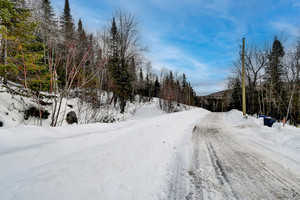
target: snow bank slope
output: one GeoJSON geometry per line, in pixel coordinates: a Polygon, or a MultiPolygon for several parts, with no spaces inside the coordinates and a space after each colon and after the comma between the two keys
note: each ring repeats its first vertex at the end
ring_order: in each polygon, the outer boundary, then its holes
{"type": "Polygon", "coordinates": [[[263,125],[263,118],[256,118],[249,116],[247,120],[243,119],[243,113],[237,110],[232,110],[225,116],[227,123],[232,126],[233,130],[234,128],[238,134],[237,137],[242,140],[250,141],[252,145],[254,145],[257,150],[276,161],[286,168],[298,173],[300,177],[300,128],[295,127],[287,125],[286,124],[283,128],[282,123],[274,123],[272,127],[268,127],[263,125]]]}
{"type": "MultiPolygon", "coordinates": [[[[22,126],[29,125],[40,125],[40,121],[38,117],[29,116],[25,117],[25,112],[31,107],[37,108],[40,106],[44,110],[49,112],[48,118],[42,120],[42,125],[50,127],[53,110],[53,99],[50,98],[51,94],[42,92],[40,93],[48,97],[42,97],[44,103],[43,105],[38,105],[35,100],[29,97],[24,87],[15,83],[9,82],[10,83],[6,86],[0,83],[0,120],[4,127],[22,126]]],[[[95,107],[90,103],[83,101],[79,97],[69,98],[63,98],[58,120],[58,126],[64,126],[68,125],[65,119],[68,112],[73,111],[76,113],[79,124],[84,124],[100,122],[108,122],[110,123],[118,121],[124,121],[132,116],[133,113],[141,106],[149,104],[149,102],[143,102],[135,101],[126,103],[125,111],[122,115],[117,102],[116,107],[108,102],[112,97],[113,94],[102,91],[98,94],[98,98],[100,105],[99,107],[95,107]]],[[[72,93],[80,93],[80,91],[72,91],[72,93]]],[[[159,101],[158,99],[154,99],[153,102],[159,101]]]]}
{"type": "Polygon", "coordinates": [[[162,115],[157,109],[155,105],[148,105],[137,112],[137,116],[128,121],[112,124],[96,124],[78,125],[54,128],[28,127],[2,128],[0,134],[0,199],[31,199],[108,199],[159,199],[163,192],[162,187],[166,178],[170,163],[182,136],[192,132],[193,126],[209,112],[202,109],[195,109],[178,113],[162,115]],[[151,111],[155,116],[147,114],[151,111]]]}

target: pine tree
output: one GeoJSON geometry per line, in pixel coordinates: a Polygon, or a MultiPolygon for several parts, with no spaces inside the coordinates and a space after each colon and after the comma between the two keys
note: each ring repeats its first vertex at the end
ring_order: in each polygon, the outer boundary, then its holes
{"type": "Polygon", "coordinates": [[[58,79],[58,83],[60,87],[62,87],[66,85],[66,76],[67,78],[66,72],[66,68],[69,62],[67,62],[67,58],[70,53],[69,51],[71,46],[74,46],[76,36],[75,35],[75,27],[73,19],[71,13],[69,2],[68,0],[65,0],[64,9],[62,14],[60,18],[60,24],[62,39],[62,43],[59,44],[61,58],[59,63],[60,65],[58,66],[56,71],[58,79]]]}
{"type": "Polygon", "coordinates": [[[116,18],[113,18],[112,25],[110,31],[110,45],[111,55],[109,56],[118,57],[119,53],[118,50],[118,45],[117,47],[118,41],[118,33],[116,24],[115,19],[116,18]]]}
{"type": "Polygon", "coordinates": [[[132,83],[131,81],[132,89],[132,96],[133,98],[135,94],[137,89],[137,78],[136,69],[136,65],[134,57],[132,57],[131,60],[128,71],[129,71],[130,75],[132,79],[131,78],[132,83]]]}
{"type": "Polygon", "coordinates": [[[81,42],[86,41],[86,34],[84,29],[83,26],[81,19],[81,17],[78,22],[77,35],[79,41],[81,42]]]}
{"type": "Polygon", "coordinates": [[[60,19],[61,29],[63,33],[65,41],[71,42],[74,38],[75,29],[73,17],[72,18],[69,2],[68,0],[65,0],[64,9],[62,15],[60,19]]]}
{"type": "Polygon", "coordinates": [[[49,60],[52,56],[50,52],[54,51],[53,50],[57,45],[58,39],[59,33],[58,35],[59,30],[57,27],[58,22],[57,21],[54,11],[49,0],[42,0],[41,4],[37,7],[41,10],[39,21],[40,21],[38,29],[38,36],[42,38],[41,39],[44,44],[44,65],[48,66],[49,69],[49,60]]]}
{"type": "Polygon", "coordinates": [[[127,70],[128,64],[124,59],[120,60],[118,57],[114,57],[110,59],[109,58],[108,66],[109,64],[110,73],[114,83],[115,87],[114,91],[118,98],[120,102],[120,113],[124,113],[127,100],[131,99],[131,90],[132,92],[131,85],[131,81],[129,73],[127,70]]]}
{"type": "Polygon", "coordinates": [[[235,109],[242,110],[242,96],[241,92],[242,90],[241,83],[239,79],[240,78],[235,78],[234,81],[233,89],[232,91],[230,105],[229,104],[230,108],[231,109],[235,109]]]}
{"type": "Polygon", "coordinates": [[[160,84],[158,80],[158,78],[156,75],[156,79],[154,85],[154,90],[153,95],[154,97],[158,97],[160,90],[160,84]]]}
{"type": "Polygon", "coordinates": [[[147,73],[145,80],[145,96],[149,97],[149,101],[151,98],[151,93],[152,85],[150,81],[149,74],[147,73]]]}
{"type": "Polygon", "coordinates": [[[265,77],[266,81],[266,85],[268,89],[268,94],[270,102],[269,103],[269,109],[270,113],[269,114],[278,119],[279,119],[283,112],[284,113],[285,113],[284,109],[285,100],[286,92],[285,94],[283,79],[283,70],[282,57],[283,59],[285,53],[282,45],[277,36],[275,36],[273,42],[272,49],[269,55],[269,62],[265,69],[266,76],[265,77]]]}
{"type": "Polygon", "coordinates": [[[278,39],[277,36],[275,36],[272,47],[272,49],[269,56],[269,63],[267,67],[266,68],[266,78],[267,82],[273,91],[275,89],[277,90],[281,88],[282,86],[282,78],[283,70],[282,59],[284,55],[284,49],[281,43],[278,39]]]}
{"type": "Polygon", "coordinates": [[[128,70],[129,65],[128,61],[124,58],[121,58],[120,55],[117,44],[118,44],[118,32],[116,24],[114,19],[113,17],[112,25],[110,31],[110,35],[111,39],[110,46],[111,54],[108,62],[108,66],[110,73],[112,79],[115,86],[115,90],[114,91],[118,98],[120,102],[120,113],[124,113],[127,100],[131,99],[131,95],[132,87],[131,82],[132,78],[128,70]]]}
{"type": "Polygon", "coordinates": [[[44,89],[48,86],[47,81],[47,76],[45,71],[45,67],[41,62],[44,55],[44,46],[35,34],[36,33],[37,23],[31,21],[31,13],[29,9],[23,7],[22,1],[16,0],[12,1],[4,0],[0,2],[1,10],[1,27],[0,31],[5,43],[3,60],[1,58],[0,69],[1,75],[4,76],[4,83],[6,84],[8,78],[24,85],[25,87],[35,89],[44,89]]]}
{"type": "Polygon", "coordinates": [[[142,68],[140,68],[139,79],[140,85],[143,85],[144,80],[143,76],[143,72],[142,68]]]}
{"type": "Polygon", "coordinates": [[[54,11],[49,0],[43,0],[41,6],[42,13],[41,18],[41,23],[40,27],[42,34],[42,35],[44,38],[45,43],[48,43],[50,39],[57,37],[57,20],[56,20],[54,11]]]}
{"type": "Polygon", "coordinates": [[[88,49],[89,48],[88,45],[87,36],[82,24],[81,17],[78,22],[77,34],[78,56],[79,61],[77,62],[80,62],[84,56],[84,54],[88,49]]]}
{"type": "Polygon", "coordinates": [[[175,98],[174,91],[175,93],[174,89],[175,83],[173,73],[174,72],[170,71],[169,76],[169,88],[168,88],[169,90],[168,97],[170,101],[174,101],[175,100],[174,96],[175,98]]]}
{"type": "Polygon", "coordinates": [[[184,96],[183,100],[183,103],[188,104],[188,93],[187,82],[185,74],[183,72],[182,81],[182,88],[183,98],[184,96]]]}

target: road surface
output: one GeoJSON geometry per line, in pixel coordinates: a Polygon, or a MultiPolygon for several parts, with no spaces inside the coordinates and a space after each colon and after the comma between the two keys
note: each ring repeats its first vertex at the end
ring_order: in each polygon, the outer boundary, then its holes
{"type": "Polygon", "coordinates": [[[186,168],[182,163],[182,158],[179,153],[174,166],[173,175],[170,185],[170,190],[169,199],[184,199],[188,200],[199,199],[271,199],[300,199],[300,177],[295,176],[291,172],[284,169],[277,162],[272,160],[256,149],[251,144],[244,141],[238,141],[233,132],[222,120],[224,114],[220,113],[210,113],[193,130],[190,153],[191,154],[189,164],[186,168]]]}

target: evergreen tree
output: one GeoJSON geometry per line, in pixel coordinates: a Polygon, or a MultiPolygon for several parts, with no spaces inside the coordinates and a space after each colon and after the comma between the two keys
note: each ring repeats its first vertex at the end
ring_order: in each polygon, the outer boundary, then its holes
{"type": "Polygon", "coordinates": [[[44,47],[39,38],[35,36],[37,25],[35,22],[31,21],[31,13],[29,9],[23,7],[22,1],[18,0],[11,1],[7,0],[4,0],[0,2],[1,13],[0,11],[1,23],[0,35],[3,37],[4,43],[4,47],[3,56],[1,56],[0,71],[2,76],[4,76],[4,83],[6,84],[8,78],[22,84],[26,87],[34,89],[44,89],[48,86],[47,81],[47,75],[45,70],[45,66],[41,62],[44,55],[44,47]]]}
{"type": "Polygon", "coordinates": [[[144,96],[145,92],[144,92],[145,90],[144,77],[142,68],[141,67],[139,73],[138,88],[138,93],[143,96],[144,96]]]}
{"type": "Polygon", "coordinates": [[[78,39],[80,43],[86,43],[87,40],[87,36],[85,31],[83,27],[83,25],[81,19],[81,17],[78,22],[77,35],[77,39],[78,39]]]}
{"type": "Polygon", "coordinates": [[[74,83],[74,85],[78,85],[81,81],[82,83],[86,77],[86,74],[88,74],[88,70],[87,65],[91,62],[85,58],[87,52],[91,50],[89,49],[88,48],[88,41],[87,36],[83,27],[81,19],[79,19],[78,23],[78,27],[76,33],[76,46],[77,44],[76,53],[76,66],[83,65],[82,69],[80,71],[75,78],[74,83]],[[84,60],[84,63],[81,62],[84,60]]]}
{"type": "Polygon", "coordinates": [[[145,96],[149,97],[149,101],[151,99],[151,95],[152,91],[150,90],[152,90],[152,86],[149,76],[148,72],[145,79],[145,96]]]}
{"type": "Polygon", "coordinates": [[[40,30],[41,28],[42,35],[44,38],[44,43],[48,43],[51,38],[53,38],[57,37],[57,20],[56,20],[54,11],[49,0],[42,0],[41,9],[42,10],[41,21],[40,30]]]}
{"type": "Polygon", "coordinates": [[[183,72],[182,81],[182,87],[183,99],[183,103],[187,104],[188,102],[188,93],[187,82],[185,74],[183,72]]]}
{"type": "Polygon", "coordinates": [[[241,92],[242,90],[241,83],[239,79],[240,78],[235,78],[234,81],[233,89],[232,91],[230,105],[229,104],[230,109],[235,109],[242,110],[242,96],[241,92]]]}
{"type": "Polygon", "coordinates": [[[275,36],[273,42],[272,49],[269,55],[269,62],[265,69],[266,76],[265,77],[266,81],[266,85],[268,89],[269,99],[270,100],[269,105],[270,114],[274,117],[279,119],[282,114],[284,111],[285,97],[286,95],[284,90],[283,75],[283,70],[282,57],[283,59],[285,53],[282,45],[277,36],[275,36]]]}
{"type": "Polygon", "coordinates": [[[127,100],[131,99],[131,86],[130,82],[131,82],[130,76],[127,70],[128,64],[124,59],[120,60],[118,57],[112,57],[111,59],[110,57],[108,64],[110,71],[111,76],[114,83],[115,87],[114,91],[118,98],[120,102],[120,113],[124,113],[127,100]]]}
{"type": "Polygon", "coordinates": [[[188,105],[192,105],[192,94],[193,90],[190,82],[188,82],[188,105]]]}
{"type": "Polygon", "coordinates": [[[275,36],[272,47],[272,49],[269,56],[269,63],[265,70],[266,70],[266,80],[272,90],[276,89],[277,90],[281,88],[282,86],[282,82],[283,68],[282,59],[284,55],[284,49],[281,43],[278,39],[277,36],[275,36]]]}
{"type": "Polygon", "coordinates": [[[144,81],[142,68],[140,68],[139,79],[140,85],[144,85],[143,84],[144,81]]]}
{"type": "Polygon", "coordinates": [[[62,15],[60,19],[61,29],[63,33],[65,41],[71,42],[74,38],[75,29],[73,17],[72,18],[69,2],[68,0],[65,0],[64,9],[62,15]]]}
{"type": "Polygon", "coordinates": [[[41,10],[39,21],[40,21],[38,29],[38,36],[42,38],[41,39],[44,44],[44,65],[48,66],[49,64],[49,58],[53,57],[50,53],[57,45],[59,33],[57,26],[57,19],[56,19],[54,11],[49,0],[42,0],[41,4],[37,7],[41,10]]]}
{"type": "MultiPolygon", "coordinates": [[[[59,86],[62,87],[66,85],[66,76],[67,78],[66,72],[66,68],[68,64],[67,60],[68,54],[70,54],[69,50],[72,45],[75,45],[70,43],[74,43],[75,39],[75,27],[73,19],[71,13],[69,2],[68,0],[65,0],[64,9],[62,14],[60,18],[60,25],[63,42],[59,44],[61,57],[60,64],[57,68],[57,72],[58,82],[59,86]]],[[[78,60],[78,58],[75,59],[78,60]]]]}
{"type": "Polygon", "coordinates": [[[117,28],[115,20],[115,18],[113,18],[112,25],[110,31],[110,52],[111,50],[110,54],[111,54],[110,56],[114,57],[118,57],[119,55],[117,44],[118,42],[118,35],[117,28]]]}
{"type": "Polygon", "coordinates": [[[131,82],[132,88],[132,96],[133,98],[135,94],[137,89],[137,84],[138,86],[137,81],[136,66],[136,65],[134,57],[132,57],[131,60],[130,65],[128,70],[130,74],[132,83],[131,82]]]}
{"type": "Polygon", "coordinates": [[[88,48],[88,43],[87,36],[82,24],[81,17],[78,22],[77,34],[78,56],[78,60],[79,58],[78,62],[80,62],[84,56],[85,52],[87,51],[89,47],[88,48]]]}
{"type": "Polygon", "coordinates": [[[128,70],[129,65],[128,61],[124,58],[120,58],[120,54],[118,50],[117,43],[118,45],[118,32],[116,24],[114,18],[113,19],[111,29],[110,28],[111,44],[110,43],[111,54],[108,63],[108,65],[111,77],[115,86],[115,90],[114,91],[118,98],[120,102],[120,113],[124,113],[127,100],[131,99],[131,93],[132,89],[131,80],[132,79],[128,70]]]}
{"type": "Polygon", "coordinates": [[[153,95],[154,97],[158,97],[160,90],[160,84],[158,80],[158,78],[156,75],[156,79],[154,85],[154,90],[153,95]]]}

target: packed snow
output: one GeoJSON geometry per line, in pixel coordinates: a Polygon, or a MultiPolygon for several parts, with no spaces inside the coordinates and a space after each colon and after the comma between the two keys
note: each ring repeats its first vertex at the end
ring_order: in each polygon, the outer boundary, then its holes
{"type": "Polygon", "coordinates": [[[194,126],[209,111],[198,109],[171,114],[164,114],[159,110],[155,102],[138,110],[132,119],[127,121],[111,124],[100,123],[83,125],[72,125],[58,128],[29,126],[17,127],[7,127],[1,129],[0,140],[0,199],[159,199],[163,191],[171,161],[175,154],[182,138],[186,134],[190,134],[194,126]]]}
{"type": "Polygon", "coordinates": [[[226,116],[226,122],[231,126],[234,131],[236,136],[239,140],[243,140],[248,142],[255,146],[259,152],[264,154],[269,157],[278,162],[287,169],[288,169],[296,173],[300,176],[300,128],[286,124],[283,127],[283,123],[275,122],[272,127],[264,126],[263,118],[257,118],[249,116],[246,120],[242,116],[242,112],[235,110],[231,110],[226,116]]]}
{"type": "MultiPolygon", "coordinates": [[[[261,120],[251,117],[244,120],[241,111],[233,111],[228,113],[210,113],[203,118],[194,128],[190,145],[190,160],[189,165],[181,166],[182,160],[178,159],[174,166],[180,166],[173,170],[175,177],[172,182],[170,194],[167,199],[184,199],[188,200],[201,199],[227,200],[246,199],[283,199],[300,200],[300,175],[299,177],[300,166],[296,164],[294,169],[285,167],[287,164],[286,160],[283,156],[279,157],[277,152],[269,150],[268,139],[273,137],[268,135],[266,141],[257,142],[266,127],[261,126],[261,120]]],[[[294,152],[292,146],[286,146],[287,152],[294,152]]],[[[298,129],[293,129],[294,134],[299,138],[299,134],[298,129]]],[[[275,125],[274,129],[267,127],[268,130],[277,130],[275,125]]],[[[285,143],[279,140],[278,144],[285,143]]]]}
{"type": "MultiPolygon", "coordinates": [[[[43,127],[34,126],[33,120],[26,127],[20,118],[20,112],[16,111],[17,103],[10,103],[17,100],[31,103],[24,97],[13,97],[7,93],[0,93],[0,99],[1,113],[0,118],[6,125],[0,128],[0,199],[8,200],[13,199],[104,199],[108,200],[121,199],[164,199],[168,198],[170,186],[174,180],[173,176],[174,168],[188,168],[191,159],[190,148],[193,129],[210,112],[204,109],[196,108],[181,112],[166,114],[158,108],[158,99],[150,103],[135,105],[129,104],[126,119],[123,115],[123,121],[114,123],[97,123],[73,125],[68,125],[64,122],[62,127],[50,127],[45,121],[43,127]],[[182,163],[174,166],[176,162],[182,163]]],[[[263,126],[263,119],[250,117],[245,121],[240,111],[234,110],[224,114],[226,124],[234,135],[235,140],[250,144],[256,150],[280,164],[300,177],[300,129],[287,125],[283,127],[281,123],[275,123],[272,128],[263,126]]]]}

